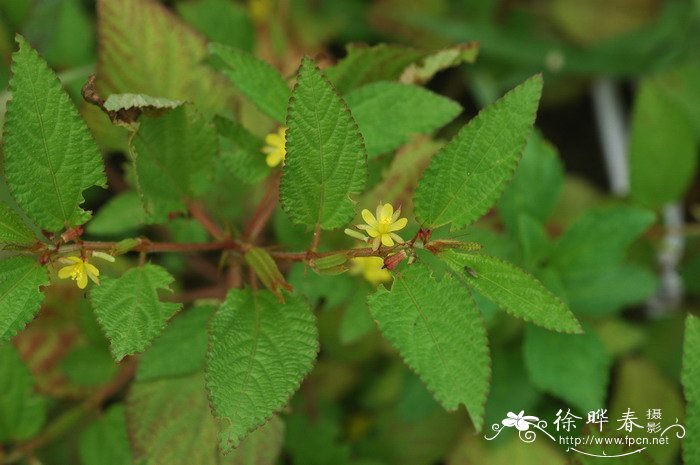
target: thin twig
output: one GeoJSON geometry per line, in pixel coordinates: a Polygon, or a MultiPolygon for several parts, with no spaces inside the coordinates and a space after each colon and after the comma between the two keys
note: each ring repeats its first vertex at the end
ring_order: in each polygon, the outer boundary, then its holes
{"type": "Polygon", "coordinates": [[[253,242],[264,229],[275,209],[278,201],[279,193],[280,174],[279,173],[272,176],[268,181],[267,188],[261,200],[254,213],[247,224],[244,232],[244,236],[248,241],[253,242]]]}
{"type": "Polygon", "coordinates": [[[189,202],[188,207],[189,211],[193,218],[197,220],[207,231],[212,237],[218,241],[223,241],[227,236],[222,229],[218,226],[214,220],[210,218],[201,202],[189,202]]]}

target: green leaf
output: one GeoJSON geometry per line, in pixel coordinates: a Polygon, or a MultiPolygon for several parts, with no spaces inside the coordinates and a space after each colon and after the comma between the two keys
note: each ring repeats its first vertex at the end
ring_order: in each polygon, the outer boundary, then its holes
{"type": "Polygon", "coordinates": [[[290,93],[289,87],[280,73],[269,64],[243,51],[217,43],[209,44],[209,52],[220,60],[223,73],[235,84],[239,91],[261,110],[276,121],[281,123],[285,121],[290,93]]]}
{"type": "Polygon", "coordinates": [[[274,465],[279,456],[284,433],[284,423],[275,417],[251,434],[236,449],[226,456],[220,454],[217,447],[217,426],[209,408],[203,374],[197,373],[187,376],[179,376],[146,382],[137,381],[128,394],[126,411],[136,463],[141,460],[150,465],[274,465]]]}
{"type": "Polygon", "coordinates": [[[417,86],[392,82],[376,82],[359,88],[347,94],[345,98],[364,138],[368,155],[371,158],[395,149],[408,141],[411,135],[432,132],[453,120],[461,112],[462,107],[454,101],[417,86]]]}
{"type": "Polygon", "coordinates": [[[79,442],[79,451],[82,465],[132,465],[132,457],[127,432],[124,408],[120,403],[110,407],[101,419],[90,425],[82,432],[79,442]]]}
{"type": "Polygon", "coordinates": [[[32,376],[21,360],[15,348],[8,342],[2,341],[0,345],[0,442],[21,441],[32,437],[38,432],[44,422],[46,414],[46,399],[38,395],[34,392],[32,376]]]}
{"type": "Polygon", "coordinates": [[[107,383],[118,373],[119,368],[110,355],[106,347],[97,347],[93,345],[82,345],[71,350],[60,362],[61,371],[71,383],[81,386],[87,386],[92,387],[107,383]]]}
{"type": "Polygon", "coordinates": [[[167,321],[181,308],[181,304],[160,302],[158,294],[159,289],[168,290],[174,279],[167,271],[157,265],[147,264],[141,267],[132,268],[119,278],[103,278],[102,284],[92,289],[90,299],[98,321],[109,339],[112,353],[117,361],[128,355],[143,351],[165,327],[167,321]]]}
{"type": "Polygon", "coordinates": [[[40,290],[40,286],[45,286],[49,284],[47,272],[34,258],[23,256],[18,256],[0,260],[0,342],[10,339],[26,326],[29,321],[36,315],[44,298],[44,294],[40,290]]]}
{"type": "Polygon", "coordinates": [[[498,206],[499,211],[509,231],[518,232],[518,216],[523,213],[543,223],[548,219],[558,199],[564,180],[564,170],[555,147],[547,142],[536,130],[529,139],[523,153],[522,159],[509,186],[505,190],[498,206]]]}
{"type": "Polygon", "coordinates": [[[123,94],[112,94],[108,96],[104,103],[104,108],[109,111],[117,111],[136,108],[143,110],[162,110],[173,109],[183,105],[184,101],[160,97],[155,97],[143,94],[121,93],[123,94]]]}
{"type": "Polygon", "coordinates": [[[562,276],[562,280],[565,287],[567,300],[571,308],[576,314],[583,315],[599,316],[612,314],[628,307],[646,302],[656,291],[658,287],[658,279],[650,268],[635,265],[624,265],[616,267],[612,266],[604,269],[571,271],[562,276]]]}
{"type": "Polygon", "coordinates": [[[578,271],[582,269],[592,270],[604,270],[623,261],[628,247],[654,222],[655,216],[652,212],[638,207],[616,206],[589,210],[567,229],[556,244],[551,260],[553,265],[564,274],[578,271]]]}
{"type": "Polygon", "coordinates": [[[561,398],[582,412],[594,411],[604,405],[609,381],[612,360],[593,328],[586,326],[584,334],[560,334],[529,325],[525,332],[523,351],[526,366],[533,384],[543,391],[561,398]],[[571,382],[578,379],[582,382],[571,382]]]}
{"type": "Polygon", "coordinates": [[[207,322],[216,307],[209,305],[200,305],[188,310],[173,319],[166,329],[141,356],[137,376],[138,380],[144,381],[191,374],[203,370],[208,343],[207,322]]]}
{"type": "Polygon", "coordinates": [[[424,52],[414,49],[394,45],[382,44],[370,47],[354,44],[347,46],[347,55],[334,66],[329,68],[325,71],[328,78],[335,86],[339,93],[344,94],[365,84],[378,81],[389,81],[398,79],[408,66],[425,56],[424,52]]]}
{"type": "Polygon", "coordinates": [[[30,245],[37,241],[35,235],[22,219],[9,205],[4,202],[0,201],[0,249],[2,244],[21,245],[30,245]]]}
{"type": "Polygon", "coordinates": [[[161,222],[166,221],[171,212],[187,212],[186,201],[196,198],[209,190],[218,153],[218,138],[214,127],[192,106],[176,108],[163,116],[156,118],[144,118],[140,120],[139,129],[133,141],[135,171],[138,179],[138,186],[146,211],[154,221],[161,222]]]}
{"type": "Polygon", "coordinates": [[[477,430],[482,428],[485,403],[490,381],[490,361],[487,336],[482,318],[468,291],[449,275],[444,275],[441,281],[437,282],[427,267],[415,264],[397,273],[390,292],[382,287],[368,298],[369,308],[382,333],[399,352],[408,365],[418,374],[438,401],[448,410],[456,410],[461,403],[465,405],[477,430]]]}
{"type": "Polygon", "coordinates": [[[244,5],[225,0],[199,0],[187,2],[180,2],[176,4],[176,9],[181,16],[196,28],[203,33],[213,42],[217,42],[247,51],[251,51],[254,45],[255,33],[254,27],[244,5]]]}
{"type": "Polygon", "coordinates": [[[428,226],[434,228],[451,222],[453,230],[470,224],[488,211],[498,199],[513,175],[531,131],[542,89],[542,77],[538,74],[512,90],[499,100],[482,111],[464,127],[433,159],[419,183],[415,198],[416,216],[428,226]]]}
{"type": "Polygon", "coordinates": [[[512,315],[548,329],[568,333],[582,333],[581,325],[563,302],[547,289],[535,278],[521,269],[500,259],[486,255],[461,253],[453,251],[447,251],[439,255],[466,284],[473,287],[512,315]]]}
{"type": "Polygon", "coordinates": [[[537,220],[525,213],[518,216],[517,227],[518,238],[521,246],[523,263],[526,268],[535,268],[547,259],[551,250],[552,246],[544,226],[537,220]]]}
{"type": "Polygon", "coordinates": [[[683,355],[682,381],[687,405],[687,414],[686,423],[687,433],[684,441],[683,452],[684,463],[688,464],[700,462],[700,318],[689,314],[686,321],[683,355]]]}
{"type": "Polygon", "coordinates": [[[229,119],[218,116],[213,120],[220,137],[221,157],[229,171],[240,180],[248,184],[260,182],[271,172],[265,161],[265,157],[261,150],[263,142],[240,124],[229,119]]]}
{"type": "Polygon", "coordinates": [[[221,429],[219,437],[222,450],[226,452],[236,447],[247,434],[265,422],[274,413],[282,409],[313,365],[318,349],[318,334],[314,317],[306,303],[297,295],[288,296],[285,303],[279,303],[271,292],[266,291],[254,292],[248,289],[231,291],[210,323],[210,339],[206,373],[209,396],[221,429]]]}
{"type": "Polygon", "coordinates": [[[59,231],[68,226],[76,226],[85,223],[91,216],[79,206],[83,203],[83,192],[93,186],[106,186],[106,181],[101,155],[86,126],[56,77],[45,62],[22,37],[17,35],[19,50],[13,54],[13,76],[9,86],[13,96],[7,106],[7,118],[4,129],[4,168],[9,188],[18,204],[37,225],[49,231],[59,231]]]}
{"type": "Polygon", "coordinates": [[[124,93],[142,94],[192,102],[207,115],[227,111],[232,99],[232,93],[227,82],[206,64],[207,50],[204,38],[181,21],[168,9],[155,0],[97,0],[99,47],[99,57],[97,71],[97,90],[101,96],[124,93]]]}
{"type": "Polygon", "coordinates": [[[349,197],[364,190],[367,174],[366,156],[362,138],[355,122],[344,101],[335,92],[332,86],[311,59],[305,57],[299,70],[297,83],[292,93],[288,113],[287,152],[280,189],[281,202],[285,211],[295,223],[309,225],[319,224],[323,229],[332,229],[346,224],[354,215],[354,202],[349,197]]]}
{"type": "Polygon", "coordinates": [[[642,81],[635,103],[631,126],[630,145],[630,184],[632,197],[639,203],[653,207],[658,207],[681,198],[694,178],[697,164],[697,147],[695,131],[687,115],[663,93],[658,84],[651,81],[642,81]]]}
{"type": "Polygon", "coordinates": [[[111,198],[98,210],[93,218],[86,226],[86,232],[92,235],[109,236],[119,237],[137,230],[147,223],[146,214],[140,200],[138,193],[134,191],[127,191],[118,194],[111,198]]]}

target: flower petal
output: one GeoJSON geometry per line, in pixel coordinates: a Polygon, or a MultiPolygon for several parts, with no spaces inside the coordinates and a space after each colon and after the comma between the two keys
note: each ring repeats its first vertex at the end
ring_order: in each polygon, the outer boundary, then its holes
{"type": "Polygon", "coordinates": [[[393,240],[400,244],[403,244],[405,241],[398,235],[394,233],[391,233],[389,234],[393,240]]]}
{"type": "Polygon", "coordinates": [[[86,271],[88,274],[92,274],[99,277],[100,273],[99,269],[90,263],[86,262],[85,263],[85,267],[86,271]]]}
{"type": "Polygon", "coordinates": [[[378,223],[377,220],[368,209],[363,209],[361,213],[361,215],[363,219],[369,226],[376,227],[378,223]]]}
{"type": "Polygon", "coordinates": [[[61,279],[66,279],[71,278],[75,267],[75,265],[70,265],[60,269],[58,272],[58,277],[61,279]]]}
{"type": "Polygon", "coordinates": [[[375,237],[373,240],[372,244],[372,248],[375,252],[379,248],[381,241],[380,237],[375,237]]]}
{"type": "Polygon", "coordinates": [[[265,143],[270,146],[275,147],[277,147],[284,146],[285,142],[285,140],[277,133],[269,133],[265,138],[265,143]]]}
{"type": "Polygon", "coordinates": [[[405,228],[408,222],[407,218],[400,218],[400,219],[396,221],[390,225],[389,230],[390,232],[397,231],[401,230],[401,229],[405,228]]]}
{"type": "Polygon", "coordinates": [[[84,273],[79,273],[78,277],[77,278],[77,284],[80,289],[84,289],[87,287],[88,279],[87,273],[82,272],[84,273]]]}
{"type": "Polygon", "coordinates": [[[520,431],[525,431],[529,430],[529,425],[530,424],[522,419],[518,419],[515,424],[516,428],[520,431]]]}
{"type": "Polygon", "coordinates": [[[391,221],[394,212],[393,207],[390,203],[386,203],[382,208],[381,213],[381,218],[377,218],[380,222],[387,221],[391,221]]]}
{"type": "Polygon", "coordinates": [[[388,234],[382,234],[381,236],[381,240],[382,244],[388,247],[390,247],[394,245],[394,241],[390,235],[388,234]]]}
{"type": "Polygon", "coordinates": [[[269,153],[266,158],[266,163],[270,168],[275,167],[279,165],[282,161],[284,159],[285,155],[284,151],[276,150],[276,151],[269,153]]]}
{"type": "Polygon", "coordinates": [[[373,238],[379,237],[381,234],[378,230],[372,227],[368,228],[367,227],[366,231],[369,236],[373,238]]]}
{"type": "Polygon", "coordinates": [[[509,418],[502,420],[502,424],[507,427],[512,427],[516,425],[517,420],[512,418],[509,418]]]}

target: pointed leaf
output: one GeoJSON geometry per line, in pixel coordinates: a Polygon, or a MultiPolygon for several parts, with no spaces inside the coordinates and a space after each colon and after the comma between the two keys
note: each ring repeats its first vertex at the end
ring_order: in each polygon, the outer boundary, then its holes
{"type": "Polygon", "coordinates": [[[454,101],[417,86],[392,82],[377,82],[357,89],[345,96],[346,101],[357,123],[365,141],[367,152],[370,158],[389,152],[406,143],[412,135],[432,132],[453,120],[461,112],[462,107],[454,101]]]}
{"type": "Polygon", "coordinates": [[[440,403],[448,410],[455,410],[461,404],[465,405],[476,428],[481,430],[485,404],[490,382],[490,359],[486,332],[482,318],[469,292],[447,273],[438,283],[426,266],[415,264],[396,274],[391,292],[382,287],[368,298],[369,308],[382,333],[400,353],[407,364],[415,370],[440,403]]]}
{"type": "Polygon", "coordinates": [[[265,161],[265,156],[261,150],[264,144],[259,138],[251,133],[240,124],[229,119],[218,116],[213,120],[220,137],[221,159],[233,176],[247,184],[260,182],[271,172],[265,161]]]}
{"type": "Polygon", "coordinates": [[[44,294],[40,290],[40,286],[46,286],[49,282],[46,270],[34,258],[23,256],[16,256],[0,261],[0,341],[8,340],[24,328],[29,321],[36,315],[44,298],[44,294]]]}
{"type": "Polygon", "coordinates": [[[142,352],[165,327],[167,321],[181,308],[181,304],[161,302],[158,295],[159,289],[168,290],[174,279],[166,270],[156,265],[147,264],[141,267],[131,269],[119,278],[103,278],[101,285],[94,287],[90,293],[90,299],[98,321],[108,337],[113,356],[118,361],[127,355],[142,352]]]}
{"type": "Polygon", "coordinates": [[[135,168],[139,189],[146,211],[154,221],[161,222],[167,220],[170,213],[187,211],[186,201],[202,195],[210,187],[218,151],[218,140],[215,128],[195,109],[191,106],[174,109],[164,116],[154,118],[141,118],[138,131],[132,142],[135,155],[135,168]]]}
{"type": "Polygon", "coordinates": [[[453,230],[468,225],[486,213],[498,199],[512,177],[520,159],[533,124],[542,88],[542,77],[538,75],[531,78],[482,111],[463,128],[433,159],[419,183],[415,198],[416,216],[429,227],[436,227],[451,223],[453,230]]]}
{"type": "Polygon", "coordinates": [[[250,101],[269,116],[281,123],[285,121],[290,92],[289,87],[279,72],[266,62],[261,60],[246,52],[220,44],[214,43],[209,45],[209,52],[220,60],[223,64],[222,68],[223,72],[250,101]]]}
{"type": "Polygon", "coordinates": [[[219,419],[221,448],[225,452],[235,448],[246,435],[269,419],[274,413],[282,409],[313,365],[318,349],[318,334],[313,314],[307,304],[297,295],[288,295],[285,303],[279,303],[270,291],[255,292],[248,290],[232,290],[210,322],[210,347],[207,359],[207,387],[215,415],[219,419]]]}
{"type": "Polygon", "coordinates": [[[33,243],[37,240],[34,234],[29,228],[18,214],[8,205],[4,202],[0,201],[0,248],[2,248],[2,244],[23,245],[29,245],[33,243]]]}
{"type": "Polygon", "coordinates": [[[684,464],[700,463],[700,318],[689,314],[686,321],[683,355],[682,381],[687,402],[686,436],[683,445],[683,452],[684,464]]]}
{"type": "Polygon", "coordinates": [[[104,103],[105,109],[109,111],[117,111],[136,108],[143,110],[164,110],[177,108],[185,103],[184,101],[152,96],[143,94],[122,93],[120,94],[112,94],[108,96],[104,103]]]}
{"type": "Polygon", "coordinates": [[[551,330],[569,333],[582,333],[580,324],[565,304],[531,275],[516,266],[497,258],[486,255],[461,253],[453,251],[447,251],[439,255],[462,280],[514,316],[551,330]]]}
{"type": "Polygon", "coordinates": [[[287,154],[280,189],[282,205],[289,216],[296,223],[308,225],[318,224],[324,229],[332,229],[346,224],[354,215],[354,204],[350,196],[361,192],[365,185],[367,174],[366,156],[362,138],[356,124],[345,103],[338,95],[322,73],[308,57],[302,63],[289,106],[287,126],[287,154]]]}
{"type": "Polygon", "coordinates": [[[460,44],[436,51],[426,56],[419,62],[411,64],[405,69],[400,78],[401,82],[419,84],[423,84],[429,81],[438,73],[446,69],[458,66],[464,63],[474,63],[478,55],[480,46],[478,42],[467,42],[469,43],[460,44]]]}
{"type": "Polygon", "coordinates": [[[19,50],[13,54],[13,77],[10,83],[12,97],[7,106],[7,118],[4,129],[4,168],[9,188],[18,204],[37,225],[47,230],[58,231],[68,226],[76,226],[85,223],[91,216],[79,206],[83,203],[83,192],[93,186],[106,186],[106,181],[101,155],[86,126],[56,76],[46,63],[22,37],[17,35],[19,50]]]}

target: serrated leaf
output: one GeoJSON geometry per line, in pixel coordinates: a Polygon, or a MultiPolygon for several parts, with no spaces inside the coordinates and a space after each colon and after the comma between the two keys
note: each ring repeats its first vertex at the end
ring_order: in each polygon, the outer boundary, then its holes
{"type": "Polygon", "coordinates": [[[8,104],[3,137],[4,143],[4,168],[9,188],[18,204],[36,224],[46,230],[55,231],[85,223],[91,216],[79,206],[83,203],[83,192],[93,186],[106,186],[106,181],[101,155],[86,126],[56,76],[46,63],[22,37],[17,35],[19,50],[13,54],[13,75],[10,85],[12,97],[8,104]]]}
{"type": "Polygon", "coordinates": [[[143,94],[121,93],[123,94],[112,94],[108,96],[104,103],[104,108],[109,111],[118,111],[127,109],[156,110],[162,110],[173,109],[183,105],[184,101],[160,97],[155,97],[143,94]]]}
{"type": "Polygon", "coordinates": [[[100,95],[107,96],[111,94],[127,93],[142,94],[194,102],[206,115],[227,110],[232,94],[225,80],[206,65],[207,50],[204,38],[185,24],[163,5],[153,0],[97,0],[99,47],[97,74],[97,89],[100,95]]]}
{"type": "Polygon", "coordinates": [[[270,170],[265,161],[265,157],[261,150],[263,142],[240,124],[229,119],[218,116],[213,120],[220,137],[221,157],[223,162],[231,173],[240,180],[248,184],[259,182],[269,174],[270,170]]]}
{"type": "Polygon", "coordinates": [[[138,131],[132,142],[135,155],[134,163],[138,186],[146,211],[154,221],[161,222],[165,221],[171,212],[187,212],[186,202],[203,194],[210,188],[219,147],[215,128],[193,107],[180,107],[159,118],[141,118],[138,131]]]}
{"type": "Polygon", "coordinates": [[[586,326],[584,334],[560,334],[532,326],[527,326],[525,333],[523,352],[526,366],[533,384],[543,391],[561,398],[581,412],[593,411],[604,405],[609,381],[612,360],[593,328],[586,326]],[[585,380],[585,382],[572,382],[572,380],[585,380]]]}
{"type": "Polygon", "coordinates": [[[381,44],[370,47],[362,45],[352,44],[347,47],[347,55],[334,66],[326,69],[326,75],[340,93],[344,94],[365,84],[378,81],[389,81],[398,79],[408,66],[425,56],[424,52],[414,49],[395,45],[381,44]]]}
{"type": "Polygon", "coordinates": [[[542,89],[542,76],[536,75],[509,92],[502,98],[482,111],[473,119],[434,157],[419,183],[415,198],[416,215],[424,224],[433,228],[452,222],[452,230],[468,225],[486,213],[498,199],[512,177],[523,152],[534,121],[542,89]]]}
{"type": "Polygon", "coordinates": [[[270,117],[281,123],[285,121],[290,93],[289,87],[279,72],[266,62],[257,58],[252,55],[240,50],[220,44],[214,43],[209,45],[209,53],[221,60],[223,72],[249,100],[270,117]]]}
{"type": "Polygon", "coordinates": [[[683,445],[683,452],[684,464],[700,463],[700,318],[689,314],[686,320],[683,355],[682,382],[687,403],[686,436],[683,445]]]}
{"type": "Polygon", "coordinates": [[[44,422],[46,414],[46,404],[45,399],[34,392],[32,376],[21,360],[15,348],[9,342],[4,341],[0,343],[0,442],[20,441],[30,438],[38,432],[44,422]]]}
{"type": "Polygon", "coordinates": [[[462,110],[461,105],[449,99],[417,86],[392,82],[376,82],[359,88],[346,95],[345,99],[359,127],[364,139],[368,156],[372,158],[395,149],[408,141],[411,135],[431,132],[445,125],[454,119],[462,110]]]}
{"type": "Polygon", "coordinates": [[[151,263],[144,266],[130,269],[119,278],[104,277],[100,286],[94,287],[90,293],[90,299],[98,321],[110,341],[111,351],[117,362],[127,355],[142,352],[165,327],[167,321],[181,308],[181,304],[160,302],[158,290],[169,290],[174,278],[164,269],[151,263]]]}
{"type": "Polygon", "coordinates": [[[616,206],[589,210],[567,229],[557,242],[551,258],[552,264],[565,274],[583,269],[592,270],[602,270],[621,263],[625,256],[627,249],[637,237],[641,234],[654,222],[655,216],[652,212],[638,207],[616,206]]]}
{"type": "Polygon", "coordinates": [[[286,145],[287,153],[280,188],[281,203],[285,211],[295,223],[309,225],[319,224],[323,229],[332,229],[346,224],[354,215],[354,204],[350,197],[364,190],[367,174],[366,152],[356,124],[344,101],[335,92],[332,86],[310,58],[305,58],[302,62],[288,110],[286,145]]]}
{"type": "Polygon", "coordinates": [[[23,256],[10,257],[0,261],[0,341],[8,340],[24,328],[29,321],[36,315],[44,298],[44,294],[40,290],[40,286],[47,286],[49,281],[46,269],[39,264],[34,258],[23,256]]]}
{"type": "Polygon", "coordinates": [[[166,329],[141,356],[137,376],[137,380],[144,381],[191,374],[203,370],[208,343],[207,326],[208,320],[216,307],[208,305],[200,305],[188,310],[173,319],[166,329]]]}
{"type": "Polygon", "coordinates": [[[0,201],[0,248],[2,248],[2,244],[21,245],[29,245],[33,243],[37,240],[34,234],[29,228],[18,214],[8,205],[4,202],[0,201]]]}
{"type": "Polygon", "coordinates": [[[132,465],[132,457],[127,434],[124,408],[120,403],[110,407],[102,418],[87,427],[80,436],[79,445],[79,451],[82,465],[132,465]]]}
{"type": "Polygon", "coordinates": [[[415,370],[440,403],[448,410],[456,410],[461,403],[465,405],[477,430],[482,428],[485,403],[490,381],[490,359],[486,332],[482,318],[468,291],[449,275],[444,275],[441,281],[437,281],[426,266],[415,264],[395,274],[391,292],[382,287],[368,298],[369,308],[382,333],[399,352],[408,365],[415,370]]]}
{"type": "Polygon", "coordinates": [[[644,80],[641,84],[635,101],[630,138],[630,181],[631,195],[638,203],[653,207],[658,207],[681,198],[693,180],[697,165],[697,144],[695,131],[688,116],[665,95],[659,85],[652,81],[644,80]]]}
{"type": "Polygon", "coordinates": [[[273,294],[267,291],[254,292],[248,289],[231,291],[210,323],[210,340],[206,371],[207,387],[215,415],[219,421],[220,431],[219,437],[222,450],[226,452],[236,447],[247,434],[262,424],[285,405],[313,365],[318,349],[318,334],[314,317],[306,303],[297,295],[288,296],[285,303],[279,303],[273,294]]]}
{"type": "Polygon", "coordinates": [[[150,465],[274,465],[280,453],[284,432],[284,425],[278,417],[274,417],[244,440],[237,449],[225,456],[220,455],[217,446],[217,426],[209,408],[203,374],[197,373],[186,376],[177,376],[148,382],[137,381],[127,397],[127,415],[130,434],[136,460],[141,460],[150,465]]]}
{"type": "Polygon", "coordinates": [[[582,333],[580,324],[565,304],[531,275],[516,266],[497,258],[486,255],[461,253],[453,251],[447,251],[439,255],[465,283],[474,288],[512,315],[548,329],[568,333],[582,333]]]}

